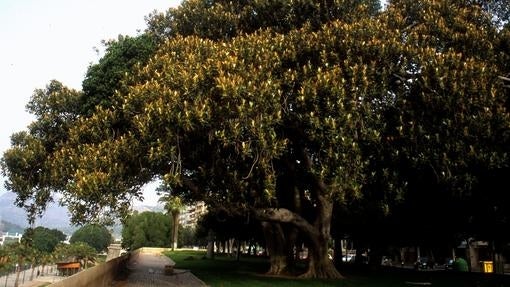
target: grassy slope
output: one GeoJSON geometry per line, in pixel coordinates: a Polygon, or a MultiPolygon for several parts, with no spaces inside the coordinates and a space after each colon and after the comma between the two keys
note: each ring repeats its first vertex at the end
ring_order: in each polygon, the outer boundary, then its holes
{"type": "Polygon", "coordinates": [[[419,272],[388,269],[377,272],[349,270],[342,270],[347,279],[339,280],[316,280],[289,278],[271,277],[262,275],[268,268],[268,262],[262,258],[243,257],[239,263],[233,258],[218,255],[214,260],[202,259],[205,253],[201,251],[174,251],[166,254],[176,262],[176,269],[188,269],[210,286],[220,286],[224,287],[239,286],[278,286],[287,287],[313,286],[362,287],[388,287],[411,286],[405,282],[431,282],[433,287],[461,286],[472,287],[497,287],[510,286],[510,276],[484,276],[484,274],[477,274],[441,272],[419,272]]]}

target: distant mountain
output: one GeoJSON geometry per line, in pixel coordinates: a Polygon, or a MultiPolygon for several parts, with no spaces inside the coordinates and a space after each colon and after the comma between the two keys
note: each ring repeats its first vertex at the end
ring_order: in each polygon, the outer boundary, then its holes
{"type": "Polygon", "coordinates": [[[2,220],[0,220],[0,235],[2,232],[15,233],[23,233],[25,229],[25,228],[15,224],[2,220]]]}
{"type": "Polygon", "coordinates": [[[149,211],[158,212],[164,212],[164,209],[162,205],[151,206],[149,205],[136,205],[138,206],[133,206],[133,210],[135,210],[139,212],[149,211]]]}
{"type": "MultiPolygon", "coordinates": [[[[36,226],[44,226],[50,228],[56,228],[68,234],[71,234],[79,227],[71,225],[67,208],[59,205],[58,203],[52,202],[48,206],[42,218],[36,218],[36,226]]],[[[15,194],[11,192],[0,193],[0,220],[19,227],[23,231],[28,225],[26,217],[26,213],[22,208],[18,208],[14,203],[16,198],[15,194]]],[[[164,212],[162,205],[151,206],[149,205],[136,205],[132,208],[139,212],[147,211],[164,212]]],[[[115,224],[112,228],[116,237],[120,236],[121,224],[115,224]]]]}
{"type": "MultiPolygon", "coordinates": [[[[6,221],[24,228],[28,227],[26,213],[23,209],[18,207],[14,203],[17,196],[11,192],[7,192],[0,195],[0,220],[6,221]]],[[[63,231],[72,228],[69,218],[67,208],[61,206],[57,203],[50,203],[42,217],[36,219],[36,225],[41,225],[50,228],[56,228],[63,231]]]]}

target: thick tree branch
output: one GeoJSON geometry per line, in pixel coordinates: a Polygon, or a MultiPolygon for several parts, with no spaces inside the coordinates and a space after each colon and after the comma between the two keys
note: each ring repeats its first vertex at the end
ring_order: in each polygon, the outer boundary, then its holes
{"type": "MultiPolygon", "coordinates": [[[[321,214],[326,214],[325,209],[328,209],[329,202],[326,197],[328,191],[328,187],[326,183],[325,183],[323,179],[317,176],[312,173],[313,162],[311,158],[305,149],[306,148],[301,148],[300,151],[301,157],[304,165],[310,175],[312,179],[313,186],[312,190],[312,195],[315,199],[317,203],[318,213],[321,214]]],[[[324,221],[323,223],[324,218],[322,216],[318,216],[315,221],[315,226],[324,226],[324,221]]]]}
{"type": "Polygon", "coordinates": [[[504,81],[509,81],[510,83],[510,78],[502,76],[498,76],[498,78],[504,81]]]}
{"type": "Polygon", "coordinates": [[[288,223],[295,226],[306,234],[316,237],[320,235],[317,229],[302,217],[299,215],[287,209],[283,208],[268,208],[264,209],[255,209],[254,212],[258,220],[265,221],[284,223],[288,223]]]}

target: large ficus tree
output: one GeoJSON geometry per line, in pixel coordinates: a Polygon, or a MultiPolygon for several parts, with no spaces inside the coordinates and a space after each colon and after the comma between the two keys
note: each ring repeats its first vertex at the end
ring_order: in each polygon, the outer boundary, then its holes
{"type": "MultiPolygon", "coordinates": [[[[476,181],[476,167],[484,169],[506,165],[506,149],[499,149],[498,135],[508,135],[508,117],[503,84],[498,77],[504,72],[497,46],[499,34],[486,14],[476,5],[462,5],[462,1],[396,1],[377,16],[365,5],[346,8],[343,1],[256,1],[252,2],[210,1],[185,1],[180,8],[150,17],[148,32],[158,44],[158,50],[148,61],[134,65],[106,105],[96,105],[93,113],[74,120],[68,130],[66,139],[45,158],[54,180],[44,184],[44,188],[59,187],[77,222],[85,221],[109,210],[121,213],[127,212],[131,198],[140,196],[139,187],[156,177],[183,196],[205,199],[211,203],[240,205],[277,230],[298,230],[309,250],[309,265],[304,277],[337,278],[341,276],[329,260],[327,252],[334,203],[348,208],[350,202],[364,198],[367,192],[383,194],[372,199],[385,217],[404,195],[415,174],[425,167],[435,171],[439,182],[454,192],[476,181]],[[357,12],[348,17],[341,13],[350,9],[357,12]],[[184,15],[196,17],[197,21],[187,22],[184,15]]],[[[19,174],[7,164],[10,183],[19,174]]],[[[287,264],[273,259],[272,264],[287,264]]],[[[25,199],[35,198],[35,192],[25,199]]]]}

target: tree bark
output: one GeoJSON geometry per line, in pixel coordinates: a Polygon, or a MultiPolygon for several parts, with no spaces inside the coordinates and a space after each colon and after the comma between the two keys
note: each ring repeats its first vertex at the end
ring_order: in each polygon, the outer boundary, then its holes
{"type": "Polygon", "coordinates": [[[342,260],[343,255],[342,252],[342,240],[339,236],[338,238],[334,238],[334,250],[333,261],[335,265],[337,268],[342,265],[343,261],[342,260]]]}
{"type": "MultiPolygon", "coordinates": [[[[309,256],[309,263],[307,271],[301,276],[307,278],[320,278],[339,279],[344,277],[336,270],[328,255],[328,242],[330,234],[330,229],[332,210],[332,203],[322,199],[318,205],[318,213],[314,225],[311,224],[298,214],[284,208],[276,209],[264,209],[255,211],[257,217],[261,220],[282,223],[287,223],[291,224],[297,228],[308,238],[309,256]]],[[[278,260],[275,264],[282,261],[278,260]]]]}
{"type": "Polygon", "coordinates": [[[339,279],[344,277],[336,270],[328,255],[328,241],[330,238],[330,232],[333,209],[333,201],[326,195],[331,194],[328,186],[320,176],[313,174],[313,162],[310,156],[304,147],[300,147],[299,150],[304,168],[310,177],[312,185],[311,192],[311,196],[314,200],[315,204],[315,219],[313,224],[304,219],[300,214],[284,208],[277,209],[273,208],[255,211],[256,216],[261,220],[283,223],[288,223],[299,229],[301,233],[307,237],[309,250],[309,261],[308,270],[301,276],[308,278],[316,278],[339,279]]]}
{"type": "Polygon", "coordinates": [[[333,264],[332,260],[329,259],[327,251],[327,242],[319,239],[316,243],[317,247],[313,248],[309,248],[309,262],[307,271],[299,277],[306,278],[318,278],[339,279],[344,278],[337,270],[333,264]]]}
{"type": "Polygon", "coordinates": [[[14,287],[18,287],[19,285],[19,279],[20,275],[23,262],[23,261],[21,258],[18,260],[18,264],[16,272],[16,277],[14,285],[14,287]]]}
{"type": "Polygon", "coordinates": [[[241,247],[241,243],[239,239],[236,239],[237,248],[236,255],[236,261],[240,262],[238,261],[240,261],[241,247]]]}
{"type": "Polygon", "coordinates": [[[317,216],[314,225],[319,232],[304,234],[310,237],[309,257],[309,261],[308,270],[300,277],[307,278],[318,278],[339,279],[344,278],[338,271],[329,257],[328,248],[328,242],[330,238],[330,230],[332,214],[333,204],[320,195],[317,195],[319,201],[317,205],[317,216]]]}
{"type": "Polygon", "coordinates": [[[211,230],[213,229],[209,229],[207,237],[207,251],[206,258],[210,259],[214,259],[214,232],[211,230]]]}
{"type": "Polygon", "coordinates": [[[355,259],[354,263],[359,266],[364,264],[363,257],[363,252],[365,247],[361,245],[358,239],[356,246],[356,252],[355,259]]]}
{"type": "Polygon", "coordinates": [[[371,269],[379,269],[381,266],[383,253],[383,249],[380,243],[375,240],[374,240],[370,246],[369,259],[368,263],[371,269]]]}
{"type": "Polygon", "coordinates": [[[273,275],[281,275],[287,273],[287,258],[285,250],[285,237],[283,231],[280,224],[278,223],[262,222],[262,228],[264,233],[264,237],[266,242],[266,248],[270,261],[270,268],[266,274],[273,275]]]}
{"type": "Polygon", "coordinates": [[[178,236],[179,222],[179,217],[180,213],[179,210],[173,210],[172,213],[173,224],[172,233],[172,251],[176,251],[174,250],[177,249],[178,236]]]}
{"type": "Polygon", "coordinates": [[[251,239],[248,243],[248,255],[252,255],[252,246],[251,239]]]}
{"type": "Polygon", "coordinates": [[[228,256],[231,257],[232,257],[234,251],[233,250],[233,239],[231,238],[229,239],[228,239],[226,243],[227,245],[228,256]]]}
{"type": "Polygon", "coordinates": [[[35,268],[34,264],[31,264],[31,270],[30,281],[34,280],[33,279],[33,277],[35,270],[36,266],[35,268]]]}

